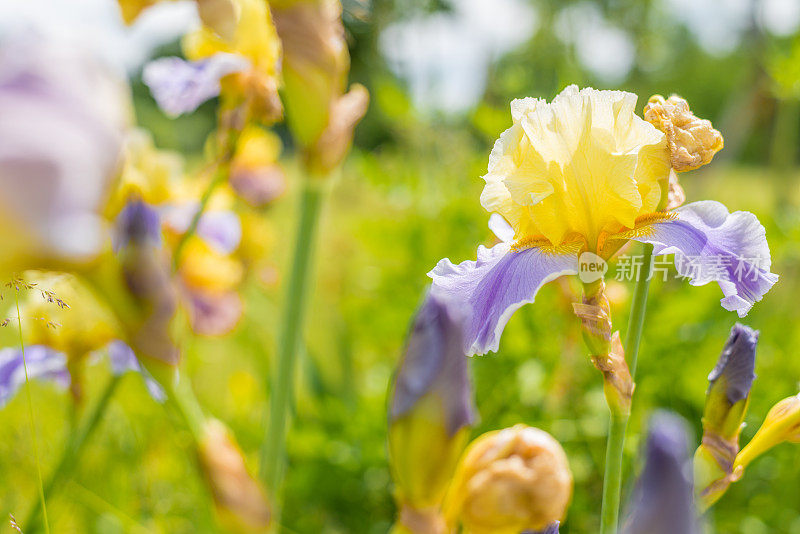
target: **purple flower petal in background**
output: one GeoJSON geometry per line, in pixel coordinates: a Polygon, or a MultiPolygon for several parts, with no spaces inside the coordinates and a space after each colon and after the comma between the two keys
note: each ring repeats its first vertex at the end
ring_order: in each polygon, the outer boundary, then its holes
{"type": "Polygon", "coordinates": [[[161,387],[140,364],[134,352],[128,345],[121,341],[117,340],[108,345],[108,355],[113,374],[119,376],[129,371],[133,371],[142,375],[147,389],[152,398],[158,402],[164,402],[167,396],[161,387]]]}
{"type": "Polygon", "coordinates": [[[160,214],[150,205],[139,200],[132,200],[123,208],[116,221],[116,230],[113,240],[114,250],[117,251],[132,242],[138,244],[146,242],[150,242],[157,246],[161,246],[160,214]]]}
{"type": "Polygon", "coordinates": [[[464,325],[466,317],[453,301],[433,289],[426,297],[414,320],[402,361],[397,374],[389,412],[390,420],[396,420],[411,410],[422,397],[430,393],[437,393],[444,404],[447,431],[452,436],[461,428],[472,423],[476,416],[468,373],[468,361],[462,350],[464,325]]]}
{"type": "Polygon", "coordinates": [[[221,336],[230,332],[237,324],[242,315],[244,306],[241,298],[236,291],[224,292],[220,294],[188,290],[190,305],[190,317],[193,330],[199,334],[210,336],[221,336]]]}
{"type": "MultiPolygon", "coordinates": [[[[66,355],[42,345],[33,345],[25,348],[24,360],[27,367],[27,373],[29,380],[37,379],[52,382],[66,389],[70,383],[70,376],[66,366],[66,355]]],[[[0,407],[5,405],[25,382],[25,368],[23,364],[23,355],[20,349],[12,348],[0,349],[0,407]]]]}
{"type": "Polygon", "coordinates": [[[732,329],[729,337],[716,365],[708,377],[710,390],[722,376],[728,401],[732,405],[748,396],[753,382],[756,377],[754,370],[755,366],[756,348],[758,340],[759,332],[737,322],[732,329]]]}
{"type": "Polygon", "coordinates": [[[221,89],[220,80],[229,74],[247,69],[250,64],[245,58],[234,54],[219,53],[198,61],[189,61],[176,57],[161,58],[148,63],[143,69],[143,81],[149,88],[158,105],[166,114],[175,116],[194,111],[203,102],[219,95],[221,89]]]}
{"type": "Polygon", "coordinates": [[[3,253],[0,264],[10,270],[37,267],[40,260],[85,261],[98,253],[105,238],[105,224],[99,212],[116,174],[129,109],[123,82],[115,77],[94,58],[75,46],[53,41],[39,35],[21,34],[5,38],[0,49],[0,191],[0,202],[4,223],[3,253]]]}
{"type": "Polygon", "coordinates": [[[639,479],[629,506],[628,517],[622,529],[622,534],[699,534],[699,528],[693,498],[692,468],[689,453],[689,438],[686,422],[681,418],[668,412],[658,412],[651,418],[649,434],[647,440],[645,465],[639,479]]]}
{"type": "MultiPolygon", "coordinates": [[[[466,261],[454,266],[449,259],[442,259],[428,275],[433,279],[433,286],[455,300],[464,302],[471,312],[471,320],[465,334],[464,350],[469,354],[484,354],[488,351],[497,351],[503,329],[514,312],[525,304],[534,302],[536,294],[543,284],[567,274],[577,274],[577,249],[565,249],[564,253],[557,253],[537,247],[513,250],[510,241],[505,241],[489,249],[483,246],[478,247],[477,261],[466,261]]],[[[497,237],[508,239],[511,235],[496,218],[492,228],[501,234],[497,237]]]]}
{"type": "Polygon", "coordinates": [[[718,282],[725,296],[721,301],[722,306],[728,310],[737,312],[740,317],[746,316],[753,304],[761,299],[778,280],[778,276],[770,272],[771,259],[764,228],[752,213],[740,211],[729,213],[725,206],[715,201],[699,201],[675,209],[676,219],[656,222],[643,228],[623,233],[618,236],[654,245],[654,254],[674,254],[677,273],[689,278],[692,285],[699,286],[714,281],[718,282]]]}
{"type": "MultiPolygon", "coordinates": [[[[217,251],[224,254],[233,253],[240,244],[242,233],[241,222],[237,214],[232,211],[226,210],[224,211],[213,211],[205,212],[201,217],[195,232],[217,251]]],[[[199,207],[196,203],[186,203],[179,205],[171,205],[164,208],[163,212],[165,224],[176,232],[181,233],[186,232],[199,207]]]]}

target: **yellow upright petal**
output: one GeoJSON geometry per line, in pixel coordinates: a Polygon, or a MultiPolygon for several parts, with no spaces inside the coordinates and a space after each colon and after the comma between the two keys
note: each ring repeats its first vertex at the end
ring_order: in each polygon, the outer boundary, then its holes
{"type": "Polygon", "coordinates": [[[549,104],[542,100],[528,98],[512,102],[513,126],[503,134],[494,147],[490,161],[482,203],[486,209],[502,214],[514,228],[517,239],[536,234],[543,235],[555,245],[580,235],[591,249],[596,248],[601,233],[618,231],[625,227],[632,227],[637,216],[656,210],[661,194],[660,181],[667,181],[669,173],[669,157],[664,134],[634,114],[636,95],[619,91],[578,90],[577,86],[569,86],[549,104]]]}

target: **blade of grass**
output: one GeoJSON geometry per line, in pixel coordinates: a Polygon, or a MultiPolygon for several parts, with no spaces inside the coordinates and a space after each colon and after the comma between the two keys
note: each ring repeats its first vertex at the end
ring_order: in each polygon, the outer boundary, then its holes
{"type": "Polygon", "coordinates": [[[21,315],[19,303],[19,288],[15,286],[15,300],[17,315],[17,319],[25,379],[28,404],[30,425],[32,437],[32,444],[37,471],[39,490],[39,496],[42,507],[42,512],[46,534],[50,534],[50,530],[45,498],[45,493],[39,454],[34,412],[26,359],[22,327],[21,322],[21,315]]]}

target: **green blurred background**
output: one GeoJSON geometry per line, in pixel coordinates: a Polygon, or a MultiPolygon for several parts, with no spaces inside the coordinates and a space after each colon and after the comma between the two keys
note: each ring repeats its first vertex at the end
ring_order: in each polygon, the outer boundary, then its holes
{"type": "MultiPolygon", "coordinates": [[[[457,261],[474,258],[476,245],[492,241],[479,200],[488,156],[495,138],[510,125],[509,100],[527,95],[550,99],[567,84],[629,90],[639,95],[639,110],[652,93],[680,93],[700,117],[711,118],[727,144],[711,165],[682,177],[689,201],[715,198],[734,210],[752,210],[765,225],[779,282],[742,322],[761,330],[754,389],[743,442],[750,438],[773,403],[798,391],[800,376],[800,311],[800,226],[797,149],[800,120],[800,6],[797,1],[633,0],[580,1],[344,0],[345,18],[352,57],[352,80],[365,84],[373,95],[370,110],[357,132],[354,150],[331,189],[316,255],[315,282],[296,391],[282,522],[287,533],[385,533],[395,514],[386,451],[386,394],[411,317],[429,280],[425,274],[442,256],[457,261]]],[[[522,422],[548,430],[565,446],[574,474],[576,492],[562,533],[587,533],[597,531],[607,419],[600,378],[588,359],[570,303],[579,298],[574,279],[546,285],[533,305],[516,312],[506,329],[499,353],[471,360],[480,419],[473,434],[522,422]]],[[[188,440],[148,396],[139,378],[130,374],[125,381],[72,478],[47,504],[55,532],[131,532],[202,533],[215,531],[206,490],[184,448],[188,440]]],[[[637,471],[641,436],[653,408],[668,408],[686,417],[698,437],[707,377],[737,317],[719,307],[720,291],[716,285],[695,288],[672,277],[652,284],[641,352],[631,431],[627,446],[625,495],[637,471]]],[[[261,442],[282,294],[281,286],[267,292],[254,283],[244,291],[248,310],[234,333],[223,339],[186,338],[183,342],[185,367],[206,410],[229,424],[253,465],[261,442]]],[[[707,517],[709,533],[800,533],[800,446],[783,445],[756,461],[707,517]]],[[[24,393],[0,411],[0,517],[23,516],[36,493],[36,474],[24,393]]],[[[135,75],[133,82],[137,118],[162,147],[197,154],[213,125],[213,103],[190,116],[170,122],[157,109],[135,75]]],[[[57,456],[69,426],[71,408],[66,393],[35,383],[32,389],[45,473],[57,456]]],[[[277,235],[275,254],[284,279],[295,220],[296,169],[290,144],[284,154],[291,190],[269,213],[277,235]]],[[[615,328],[626,329],[631,284],[611,284],[615,328]]],[[[103,364],[89,371],[88,397],[92,402],[109,373],[103,364]]],[[[3,346],[14,346],[13,332],[2,331],[3,346]]],[[[158,53],[176,53],[175,42],[158,53]]]]}

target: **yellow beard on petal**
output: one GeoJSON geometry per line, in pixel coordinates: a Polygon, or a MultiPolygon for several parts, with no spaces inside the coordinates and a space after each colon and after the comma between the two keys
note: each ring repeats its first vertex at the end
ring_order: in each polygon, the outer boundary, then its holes
{"type": "Polygon", "coordinates": [[[668,180],[670,159],[664,134],[634,114],[636,96],[630,93],[589,89],[579,90],[570,85],[550,103],[535,99],[516,100],[512,104],[513,125],[501,135],[492,152],[481,202],[486,209],[501,214],[514,228],[516,241],[541,235],[555,246],[580,236],[590,250],[595,250],[601,235],[615,233],[625,228],[634,228],[637,216],[656,211],[661,195],[660,181],[668,180]]]}

